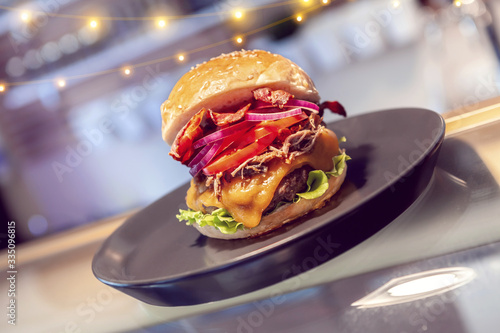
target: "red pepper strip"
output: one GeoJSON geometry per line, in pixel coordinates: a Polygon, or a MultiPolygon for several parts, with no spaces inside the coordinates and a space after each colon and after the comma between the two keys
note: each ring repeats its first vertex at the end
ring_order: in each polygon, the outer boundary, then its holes
{"type": "Polygon", "coordinates": [[[261,138],[247,146],[241,149],[235,151],[229,150],[231,151],[225,152],[219,157],[203,169],[204,174],[209,175],[213,175],[230,169],[238,166],[247,160],[252,157],[260,154],[273,142],[277,135],[276,131],[271,131],[269,134],[261,138]]]}
{"type": "Polygon", "coordinates": [[[242,138],[236,142],[235,141],[236,147],[232,149],[241,149],[254,142],[255,142],[263,137],[268,135],[274,132],[276,132],[276,129],[274,129],[269,126],[264,126],[266,127],[256,127],[252,129],[240,137],[242,138]]]}
{"type": "Polygon", "coordinates": [[[234,147],[241,141],[237,140],[238,139],[247,136],[247,133],[255,130],[255,126],[254,128],[250,129],[250,131],[245,130],[237,133],[235,133],[223,139],[222,143],[218,151],[217,152],[216,156],[220,155],[221,153],[225,153],[225,150],[228,149],[230,150],[235,148],[234,147]]]}

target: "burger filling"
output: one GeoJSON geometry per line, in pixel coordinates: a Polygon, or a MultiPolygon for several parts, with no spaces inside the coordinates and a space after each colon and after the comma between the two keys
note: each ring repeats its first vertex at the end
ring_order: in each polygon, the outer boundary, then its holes
{"type": "MultiPolygon", "coordinates": [[[[193,178],[186,200],[190,210],[182,210],[177,218],[193,223],[213,225],[224,233],[232,233],[241,227],[251,228],[258,225],[263,216],[272,212],[283,203],[291,202],[307,197],[300,194],[315,192],[319,197],[328,189],[328,179],[348,158],[346,154],[339,151],[338,141],[334,133],[326,129],[322,123],[322,114],[323,108],[306,101],[295,100],[292,95],[284,91],[262,88],[254,91],[254,99],[232,112],[217,113],[210,110],[203,109],[198,112],[179,133],[169,154],[189,167],[193,178]],[[324,174],[318,178],[314,171],[320,171],[324,174]]],[[[324,106],[339,114],[344,110],[336,101],[324,106]]]]}

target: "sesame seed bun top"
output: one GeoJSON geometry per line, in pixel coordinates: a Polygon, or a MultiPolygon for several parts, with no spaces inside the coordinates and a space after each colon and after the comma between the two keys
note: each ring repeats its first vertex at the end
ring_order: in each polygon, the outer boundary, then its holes
{"type": "Polygon", "coordinates": [[[251,100],[253,96],[252,92],[258,88],[265,87],[284,90],[293,94],[295,98],[306,100],[317,103],[320,98],[312,80],[299,66],[281,55],[259,50],[246,51],[242,50],[218,56],[193,68],[182,77],[173,88],[168,98],[161,106],[162,124],[162,137],[168,144],[172,145],[177,134],[192,117],[203,107],[219,112],[251,100]]]}

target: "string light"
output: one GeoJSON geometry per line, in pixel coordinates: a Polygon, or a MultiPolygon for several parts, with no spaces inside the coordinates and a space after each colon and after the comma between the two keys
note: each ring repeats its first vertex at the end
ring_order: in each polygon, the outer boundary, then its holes
{"type": "Polygon", "coordinates": [[[157,19],[157,26],[160,28],[164,28],[166,26],[167,22],[165,19],[161,18],[162,19],[157,19]]]}
{"type": "MultiPolygon", "coordinates": [[[[124,75],[128,76],[132,74],[133,69],[152,65],[171,60],[175,60],[180,63],[185,62],[189,54],[192,54],[207,50],[231,42],[240,44],[240,39],[237,37],[241,37],[241,43],[244,43],[244,36],[249,36],[266,30],[288,21],[296,19],[299,22],[303,21],[306,13],[316,10],[323,6],[320,4],[304,9],[301,14],[289,16],[261,27],[245,32],[244,35],[233,37],[210,44],[199,47],[183,53],[150,60],[135,64],[129,67],[125,67],[112,68],[100,71],[75,75],[61,79],[56,80],[52,79],[45,79],[25,81],[11,82],[3,84],[3,91],[7,91],[7,87],[14,86],[21,86],[26,85],[47,83],[52,82],[60,88],[66,87],[66,80],[75,79],[79,79],[99,76],[114,73],[120,72],[124,75]],[[128,68],[131,72],[127,71],[128,68]]],[[[1,4],[0,9],[2,9],[1,4]]]]}
{"type": "Polygon", "coordinates": [[[322,0],[322,4],[324,5],[328,5],[330,2],[330,0],[322,0]]]}
{"type": "Polygon", "coordinates": [[[4,84],[0,84],[0,93],[2,93],[6,91],[6,85],[4,84]]]}
{"type": "MultiPolygon", "coordinates": [[[[32,13],[46,16],[70,19],[75,19],[88,21],[92,19],[99,21],[155,21],[156,17],[145,16],[137,17],[104,16],[92,17],[80,15],[48,12],[44,11],[32,11],[32,13]]],[[[230,10],[218,11],[213,12],[179,15],[166,16],[165,19],[169,20],[194,18],[211,17],[223,15],[234,15],[235,11],[230,10]]],[[[256,11],[266,9],[292,5],[298,3],[303,3],[307,0],[285,0],[280,2],[267,4],[265,5],[245,8],[245,12],[256,11]]],[[[0,5],[0,9],[16,12],[20,12],[20,8],[10,6],[0,5]]],[[[23,11],[22,12],[27,14],[25,19],[29,20],[33,14],[23,11]]],[[[242,18],[244,14],[242,10],[238,10],[239,14],[242,18]]],[[[25,15],[21,14],[19,15],[22,17],[25,15]]],[[[307,2],[314,3],[310,0],[307,2]]]]}
{"type": "Polygon", "coordinates": [[[95,29],[96,27],[97,29],[98,23],[96,20],[91,20],[89,23],[89,25],[90,27],[95,29]]]}
{"type": "Polygon", "coordinates": [[[130,76],[132,73],[132,71],[130,67],[125,67],[123,70],[123,74],[126,76],[130,76]]]}
{"type": "Polygon", "coordinates": [[[393,8],[395,8],[395,9],[399,8],[401,4],[399,0],[394,0],[392,4],[393,8]]]}
{"type": "Polygon", "coordinates": [[[243,36],[236,36],[234,39],[235,43],[238,44],[242,44],[244,41],[243,36]]]}
{"type": "Polygon", "coordinates": [[[60,88],[64,88],[66,85],[66,81],[63,79],[58,79],[57,82],[57,86],[60,88]]]}
{"type": "Polygon", "coordinates": [[[243,18],[243,12],[240,10],[236,10],[233,15],[237,20],[238,18],[238,20],[243,18]]]}
{"type": "Polygon", "coordinates": [[[460,0],[455,0],[454,3],[455,6],[457,7],[461,7],[462,3],[460,0]]]}
{"type": "Polygon", "coordinates": [[[23,22],[27,22],[29,21],[31,17],[30,13],[25,11],[21,13],[20,17],[23,22]]]}

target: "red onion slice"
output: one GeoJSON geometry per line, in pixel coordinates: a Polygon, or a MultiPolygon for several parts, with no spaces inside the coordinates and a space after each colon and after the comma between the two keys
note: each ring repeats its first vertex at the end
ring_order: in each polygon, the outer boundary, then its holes
{"type": "MultiPolygon", "coordinates": [[[[308,101],[296,99],[291,99],[282,107],[284,108],[299,107],[304,108],[312,112],[317,113],[319,110],[319,106],[316,104],[308,101]]],[[[268,102],[264,102],[260,100],[256,101],[253,108],[259,110],[264,109],[276,108],[278,107],[268,102]]]]}
{"type": "Polygon", "coordinates": [[[188,164],[187,166],[190,168],[199,163],[201,160],[208,152],[212,146],[213,145],[206,145],[188,164]]]}
{"type": "Polygon", "coordinates": [[[279,112],[271,113],[248,113],[245,115],[245,119],[249,121],[263,121],[276,120],[285,118],[297,115],[299,115],[303,112],[301,108],[297,108],[291,110],[279,112]]]}
{"type": "Polygon", "coordinates": [[[255,125],[251,123],[246,121],[244,121],[234,125],[221,129],[202,138],[193,143],[193,148],[197,149],[201,147],[212,142],[222,139],[237,132],[248,128],[255,125]]]}
{"type": "Polygon", "coordinates": [[[203,148],[188,165],[193,165],[189,171],[193,177],[209,163],[215,155],[219,149],[222,143],[222,140],[213,143],[203,148]],[[196,159],[197,163],[193,163],[196,159]]]}
{"type": "Polygon", "coordinates": [[[308,101],[295,99],[291,99],[286,103],[285,107],[302,107],[307,109],[311,109],[317,111],[319,111],[319,106],[314,103],[308,101]]]}

